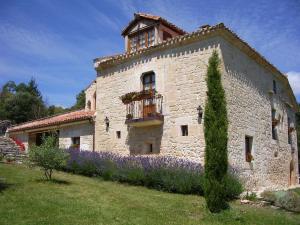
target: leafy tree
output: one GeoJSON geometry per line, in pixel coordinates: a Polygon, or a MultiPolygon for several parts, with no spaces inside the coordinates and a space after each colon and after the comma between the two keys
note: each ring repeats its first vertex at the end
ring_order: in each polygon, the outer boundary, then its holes
{"type": "Polygon", "coordinates": [[[50,116],[63,113],[67,111],[68,110],[64,108],[59,106],[52,105],[48,107],[48,115],[50,116]]]}
{"type": "Polygon", "coordinates": [[[54,135],[53,135],[46,137],[44,135],[42,145],[38,146],[32,146],[29,150],[29,160],[31,163],[31,165],[40,167],[44,172],[45,177],[47,180],[51,180],[53,171],[61,168],[66,165],[67,160],[69,156],[67,153],[60,149],[59,148],[56,143],[57,143],[56,138],[54,135]]]}
{"type": "Polygon", "coordinates": [[[86,99],[85,98],[85,93],[83,89],[79,94],[77,94],[76,98],[76,102],[74,106],[71,107],[71,110],[79,109],[83,109],[85,107],[85,103],[86,99]]]}
{"type": "Polygon", "coordinates": [[[0,95],[0,120],[9,120],[15,123],[20,123],[25,122],[29,120],[34,120],[47,115],[47,108],[43,100],[42,96],[34,79],[31,79],[28,84],[22,83],[17,85],[12,81],[7,82],[2,88],[0,95]]]}
{"type": "Polygon", "coordinates": [[[219,212],[224,209],[228,208],[228,203],[226,202],[225,187],[225,181],[227,174],[228,163],[227,148],[227,139],[228,141],[227,133],[228,125],[226,105],[225,94],[221,81],[221,75],[219,69],[219,59],[218,54],[215,50],[210,58],[207,73],[207,79],[206,77],[208,91],[207,92],[207,99],[205,109],[204,123],[206,147],[205,150],[205,197],[208,208],[212,212],[219,212]]]}

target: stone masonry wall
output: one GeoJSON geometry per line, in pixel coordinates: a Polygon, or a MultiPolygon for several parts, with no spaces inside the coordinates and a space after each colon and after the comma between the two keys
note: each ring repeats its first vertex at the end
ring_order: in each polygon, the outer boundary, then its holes
{"type": "Polygon", "coordinates": [[[28,134],[26,133],[18,133],[14,134],[10,134],[9,137],[14,138],[20,141],[24,144],[25,148],[25,152],[28,152],[28,146],[29,148],[28,141],[28,134]]]}
{"type": "Polygon", "coordinates": [[[94,80],[90,85],[85,91],[86,100],[85,105],[85,109],[88,110],[88,106],[87,105],[89,101],[91,104],[91,110],[95,110],[96,109],[95,100],[96,100],[94,95],[96,94],[96,83],[94,80]]]}
{"type": "Polygon", "coordinates": [[[59,142],[59,146],[62,148],[69,148],[72,144],[72,137],[80,137],[80,149],[85,150],[93,150],[93,141],[94,125],[89,123],[85,123],[85,124],[72,125],[67,127],[62,127],[60,130],[59,142]]]}
{"type": "Polygon", "coordinates": [[[287,96],[286,88],[282,86],[284,84],[270,72],[257,63],[231,44],[222,39],[221,45],[223,60],[223,81],[225,89],[227,101],[229,125],[229,158],[231,166],[239,171],[240,176],[246,181],[246,188],[252,189],[259,188],[271,188],[275,189],[287,187],[290,182],[290,167],[292,162],[295,169],[293,180],[296,181],[297,169],[297,147],[296,132],[292,132],[292,144],[288,144],[288,116],[295,125],[295,115],[294,110],[287,106],[285,102],[291,103],[291,99],[287,96]],[[245,135],[253,137],[253,144],[252,148],[254,160],[250,163],[246,162],[245,157],[245,135]],[[278,136],[278,140],[272,140],[272,108],[276,109],[277,113],[281,115],[280,123],[276,126],[278,136]],[[276,80],[277,94],[271,94],[273,87],[273,80],[276,80]],[[294,154],[291,148],[295,148],[294,154]]]}
{"type": "MultiPolygon", "coordinates": [[[[205,143],[203,129],[203,121],[199,122],[197,109],[199,105],[204,109],[207,89],[205,79],[208,62],[213,50],[217,49],[222,59],[222,66],[223,82],[226,94],[228,108],[229,130],[229,137],[228,148],[230,166],[237,170],[239,175],[243,180],[248,181],[247,188],[252,189],[259,189],[267,187],[276,188],[288,187],[289,183],[289,169],[292,156],[291,147],[287,142],[287,113],[293,122],[295,119],[293,110],[286,107],[283,102],[289,100],[280,81],[276,79],[277,83],[278,94],[270,96],[268,92],[272,87],[273,75],[267,71],[243,53],[220,37],[214,37],[207,40],[199,41],[195,43],[145,55],[104,70],[98,71],[97,84],[97,117],[95,125],[95,149],[101,151],[113,151],[124,154],[147,153],[147,144],[152,143],[154,153],[180,157],[199,162],[204,164],[204,157],[205,143]],[[118,97],[132,91],[138,91],[142,89],[141,74],[152,70],[156,76],[156,89],[164,98],[163,109],[164,125],[140,128],[129,127],[125,124],[126,114],[126,108],[118,97]],[[271,135],[271,104],[274,104],[283,117],[278,129],[279,141],[273,141],[271,135]],[[253,137],[253,152],[254,161],[250,163],[245,162],[245,134],[253,137]],[[181,125],[188,125],[188,136],[181,136],[181,125]],[[109,129],[105,128],[104,117],[109,117],[109,129]],[[121,138],[117,139],[116,131],[121,131],[121,138]]],[[[294,133],[292,142],[296,144],[296,138],[294,133]]]]}
{"type": "Polygon", "coordinates": [[[97,115],[95,131],[95,139],[96,150],[116,151],[124,154],[137,153],[147,153],[147,144],[153,144],[153,151],[162,155],[166,155],[182,157],[195,161],[204,162],[204,144],[203,123],[199,123],[197,108],[200,104],[203,109],[206,97],[206,86],[205,77],[208,60],[212,53],[213,49],[218,48],[218,38],[213,38],[210,40],[204,41],[173,49],[166,50],[162,52],[155,53],[132,60],[101,72],[97,79],[97,115]],[[158,92],[163,95],[163,104],[164,124],[160,126],[156,126],[140,128],[130,128],[125,124],[126,114],[126,107],[121,101],[119,97],[124,94],[133,91],[142,91],[141,74],[152,70],[156,76],[156,88],[158,92]],[[188,125],[189,136],[181,136],[181,125],[188,125]],[[104,121],[106,115],[110,121],[109,128],[107,131],[104,121]],[[116,131],[121,131],[121,139],[117,139],[116,135],[116,131]]]}

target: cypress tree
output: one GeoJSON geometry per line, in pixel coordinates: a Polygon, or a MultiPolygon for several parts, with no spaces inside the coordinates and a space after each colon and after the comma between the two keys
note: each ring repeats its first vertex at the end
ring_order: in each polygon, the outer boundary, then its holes
{"type": "Polygon", "coordinates": [[[205,153],[205,197],[207,205],[210,211],[215,213],[227,208],[228,208],[228,204],[226,200],[224,189],[224,180],[227,173],[228,164],[227,149],[227,139],[228,141],[227,132],[228,126],[226,106],[225,93],[221,81],[221,75],[218,67],[220,62],[217,52],[215,50],[209,60],[206,79],[208,91],[207,92],[207,98],[204,115],[205,140],[206,144],[205,153]]]}

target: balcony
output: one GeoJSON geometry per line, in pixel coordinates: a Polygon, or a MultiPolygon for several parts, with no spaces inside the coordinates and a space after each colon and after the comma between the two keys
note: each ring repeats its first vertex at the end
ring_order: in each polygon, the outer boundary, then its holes
{"type": "Polygon", "coordinates": [[[162,105],[163,99],[162,95],[158,94],[153,90],[137,92],[132,92],[125,95],[121,96],[121,99],[126,106],[126,118],[125,123],[131,126],[138,127],[161,125],[163,123],[164,117],[162,113],[162,105]]]}

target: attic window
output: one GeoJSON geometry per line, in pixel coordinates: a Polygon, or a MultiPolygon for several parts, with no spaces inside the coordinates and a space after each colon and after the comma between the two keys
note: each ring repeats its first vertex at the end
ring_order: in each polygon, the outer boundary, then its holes
{"type": "Polygon", "coordinates": [[[128,51],[133,52],[137,50],[149,47],[154,45],[155,39],[155,33],[153,28],[145,31],[141,31],[129,37],[128,50],[128,51]]]}

